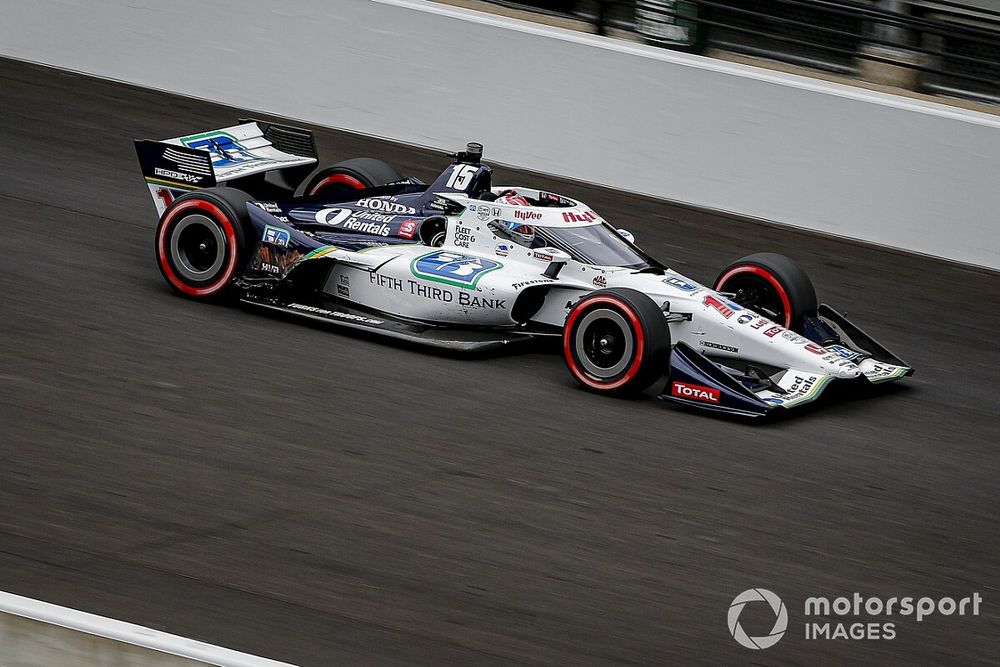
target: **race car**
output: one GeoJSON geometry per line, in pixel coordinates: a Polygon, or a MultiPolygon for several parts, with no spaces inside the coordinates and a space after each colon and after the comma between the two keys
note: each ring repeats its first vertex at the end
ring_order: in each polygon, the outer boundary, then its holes
{"type": "Polygon", "coordinates": [[[711,288],[682,275],[641,251],[628,231],[614,227],[586,204],[567,196],[523,186],[495,186],[480,144],[469,143],[431,184],[401,174],[381,160],[361,157],[318,169],[315,143],[309,130],[246,119],[235,126],[159,141],[135,142],[142,172],[160,216],[154,242],[157,265],[171,289],[194,300],[234,300],[253,308],[457,351],[485,351],[541,339],[559,339],[569,373],[584,388],[604,395],[643,392],[665,377],[659,396],[666,401],[695,408],[750,417],[772,415],[812,402],[833,382],[856,390],[910,376],[914,370],[830,306],[818,304],[813,286],[805,272],[789,258],[771,253],[752,254],[722,269],[711,288]]]}

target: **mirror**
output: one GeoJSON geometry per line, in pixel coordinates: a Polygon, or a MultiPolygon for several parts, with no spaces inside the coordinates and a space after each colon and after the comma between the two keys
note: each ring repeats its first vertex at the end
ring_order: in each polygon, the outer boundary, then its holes
{"type": "Polygon", "coordinates": [[[544,247],[533,251],[534,258],[549,262],[547,267],[543,273],[547,278],[555,279],[563,267],[569,262],[571,258],[569,254],[559,249],[552,247],[544,247]]]}
{"type": "Polygon", "coordinates": [[[627,230],[622,228],[618,228],[616,232],[630,243],[635,243],[635,238],[633,234],[627,230]]]}

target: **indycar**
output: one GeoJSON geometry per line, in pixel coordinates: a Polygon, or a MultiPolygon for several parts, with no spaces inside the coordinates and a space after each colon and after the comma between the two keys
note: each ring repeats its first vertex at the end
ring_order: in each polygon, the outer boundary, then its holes
{"type": "Polygon", "coordinates": [[[831,306],[819,303],[808,275],[789,258],[771,253],[750,254],[724,268],[710,287],[680,274],[643,252],[628,231],[616,228],[580,200],[524,186],[495,186],[480,144],[469,143],[431,184],[403,175],[379,159],[356,158],[319,168],[313,135],[306,129],[243,119],[235,126],[164,140],[135,142],[141,170],[160,217],[154,240],[156,262],[167,284],[181,295],[198,300],[235,300],[248,307],[455,351],[489,351],[543,338],[557,341],[570,374],[584,388],[604,395],[644,392],[661,380],[660,399],[689,407],[748,417],[770,416],[813,402],[833,383],[858,390],[909,376],[914,370],[831,306]]]}

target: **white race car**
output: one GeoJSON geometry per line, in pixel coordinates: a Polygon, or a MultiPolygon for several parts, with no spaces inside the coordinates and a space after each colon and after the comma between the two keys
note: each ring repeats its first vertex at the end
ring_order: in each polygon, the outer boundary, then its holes
{"type": "Polygon", "coordinates": [[[763,416],[815,400],[832,381],[858,389],[911,375],[912,369],[832,308],[819,304],[806,273],[785,256],[763,253],[742,258],[724,269],[710,288],[677,273],[638,249],[630,233],[614,227],[581,201],[532,188],[492,185],[492,169],[481,161],[482,145],[469,144],[431,185],[403,176],[380,160],[357,158],[317,170],[314,143],[308,130],[246,120],[237,126],[163,141],[136,141],[142,171],[161,216],[155,239],[157,264],[170,287],[195,299],[235,298],[248,306],[455,350],[481,350],[558,336],[570,374],[583,386],[598,393],[641,392],[665,376],[660,398],[689,406],[747,416],[763,416]]]}

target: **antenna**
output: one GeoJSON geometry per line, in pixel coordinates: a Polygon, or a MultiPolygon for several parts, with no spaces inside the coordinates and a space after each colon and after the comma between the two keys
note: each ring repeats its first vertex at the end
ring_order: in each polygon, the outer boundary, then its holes
{"type": "Polygon", "coordinates": [[[476,142],[468,142],[465,151],[456,153],[449,154],[448,157],[452,157],[456,158],[458,162],[474,164],[480,164],[483,153],[483,144],[476,142]]]}

